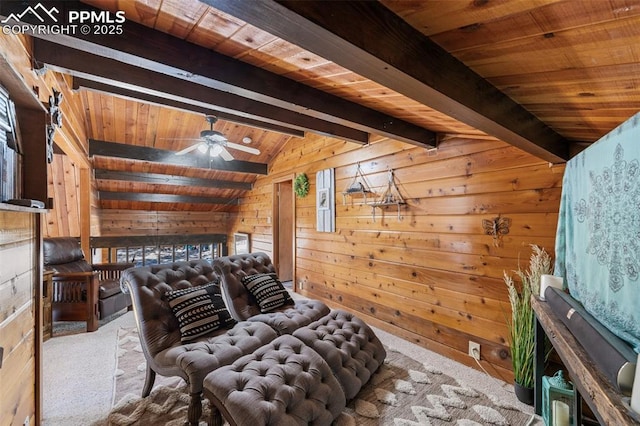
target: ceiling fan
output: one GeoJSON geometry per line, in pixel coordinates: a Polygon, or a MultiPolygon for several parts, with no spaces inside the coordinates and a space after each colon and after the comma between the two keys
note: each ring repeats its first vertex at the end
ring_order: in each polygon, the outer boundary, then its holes
{"type": "Polygon", "coordinates": [[[206,120],[210,125],[210,129],[201,131],[200,134],[200,142],[175,153],[175,155],[183,155],[192,151],[197,150],[203,154],[207,154],[211,158],[219,156],[226,161],[232,161],[234,158],[228,150],[228,148],[246,152],[255,155],[259,155],[260,151],[255,148],[242,145],[231,142],[220,132],[213,129],[213,125],[217,121],[217,117],[213,116],[206,116],[206,120]]]}

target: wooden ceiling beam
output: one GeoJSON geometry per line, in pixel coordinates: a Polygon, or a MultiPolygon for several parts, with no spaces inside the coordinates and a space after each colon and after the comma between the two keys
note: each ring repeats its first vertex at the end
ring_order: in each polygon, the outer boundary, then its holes
{"type": "Polygon", "coordinates": [[[196,105],[190,104],[131,90],[78,77],[73,78],[73,86],[74,90],[88,90],[139,102],[161,106],[169,107],[188,112],[199,113],[207,115],[213,115],[223,120],[264,130],[283,134],[304,139],[304,131],[236,115],[221,111],[214,108],[207,108],[196,105]]]}
{"type": "Polygon", "coordinates": [[[179,203],[208,204],[235,205],[239,204],[239,198],[224,198],[208,197],[194,196],[163,194],[137,193],[125,192],[117,192],[99,191],[99,199],[102,201],[129,201],[178,204],[179,203]]]}
{"type": "Polygon", "coordinates": [[[118,61],[60,45],[36,37],[33,41],[34,56],[36,65],[74,76],[114,86],[180,102],[199,106],[270,123],[294,128],[299,130],[312,132],[362,144],[369,143],[369,134],[363,131],[306,115],[270,105],[230,93],[205,87],[198,84],[145,69],[118,61]]]}
{"type": "Polygon", "coordinates": [[[487,81],[377,1],[334,1],[329,4],[323,1],[256,0],[252,1],[222,0],[202,0],[200,1],[316,54],[395,91],[550,162],[565,162],[569,157],[569,142],[487,81]]]}
{"type": "MultiPolygon", "coordinates": [[[[34,37],[46,39],[62,45],[116,60],[195,83],[207,87],[231,93],[319,119],[357,129],[364,132],[377,134],[421,146],[435,147],[436,133],[416,125],[322,91],[194,44],[126,19],[122,26],[122,34],[92,34],[84,35],[79,32],[72,36],[64,34],[47,34],[33,33],[34,37]]],[[[61,12],[61,16],[67,16],[66,11],[97,10],[91,6],[75,1],[47,2],[48,7],[55,5],[61,12]]],[[[26,14],[23,19],[31,19],[26,14]]]]}
{"type": "Polygon", "coordinates": [[[144,161],[198,168],[264,175],[267,175],[267,164],[244,161],[238,160],[226,161],[218,157],[208,158],[202,155],[190,154],[177,156],[174,151],[165,150],[154,148],[117,143],[113,142],[89,139],[89,156],[101,156],[121,158],[144,161]]]}
{"type": "Polygon", "coordinates": [[[100,169],[95,169],[94,173],[95,179],[104,180],[128,181],[155,184],[172,185],[194,187],[201,187],[221,189],[247,190],[251,190],[253,186],[252,183],[221,180],[200,178],[189,177],[174,175],[154,173],[135,172],[100,169]]]}

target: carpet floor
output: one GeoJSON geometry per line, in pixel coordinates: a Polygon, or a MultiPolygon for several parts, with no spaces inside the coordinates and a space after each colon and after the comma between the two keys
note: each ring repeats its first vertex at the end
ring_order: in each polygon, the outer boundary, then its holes
{"type": "MultiPolygon", "coordinates": [[[[180,424],[186,413],[187,396],[183,391],[183,381],[158,377],[151,397],[141,401],[139,397],[144,380],[144,357],[137,348],[134,315],[129,312],[103,325],[95,333],[67,332],[44,343],[44,425],[59,426],[125,424],[180,424]],[[145,416],[153,413],[157,418],[145,416]]],[[[438,425],[452,424],[469,425],[500,424],[525,425],[531,416],[532,408],[518,402],[513,394],[512,387],[485,374],[460,364],[378,329],[373,329],[388,349],[388,360],[337,421],[337,425],[438,425]],[[467,407],[464,413],[460,404],[467,407]]],[[[542,425],[542,420],[536,416],[531,424],[542,425]]]]}
{"type": "Polygon", "coordinates": [[[60,426],[86,426],[105,416],[113,407],[113,391],[115,384],[115,372],[117,364],[118,331],[123,327],[135,327],[133,312],[128,312],[108,322],[104,322],[95,332],[87,333],[84,323],[54,323],[54,336],[43,344],[43,425],[60,426]]]}

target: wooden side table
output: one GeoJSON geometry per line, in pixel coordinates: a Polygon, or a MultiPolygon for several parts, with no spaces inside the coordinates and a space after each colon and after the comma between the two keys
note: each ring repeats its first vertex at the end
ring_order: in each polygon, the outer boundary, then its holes
{"type": "Polygon", "coordinates": [[[43,341],[45,341],[52,337],[52,287],[54,271],[43,271],[42,294],[42,302],[43,310],[42,319],[43,341]]]}

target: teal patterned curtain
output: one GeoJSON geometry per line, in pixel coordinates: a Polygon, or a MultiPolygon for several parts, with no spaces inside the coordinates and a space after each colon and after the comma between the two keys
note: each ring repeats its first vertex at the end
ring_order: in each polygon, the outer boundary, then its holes
{"type": "Polygon", "coordinates": [[[567,162],[565,171],[555,249],[556,253],[555,274],[563,277],[572,296],[583,304],[584,308],[614,333],[631,344],[640,353],[640,112],[567,162]]]}

